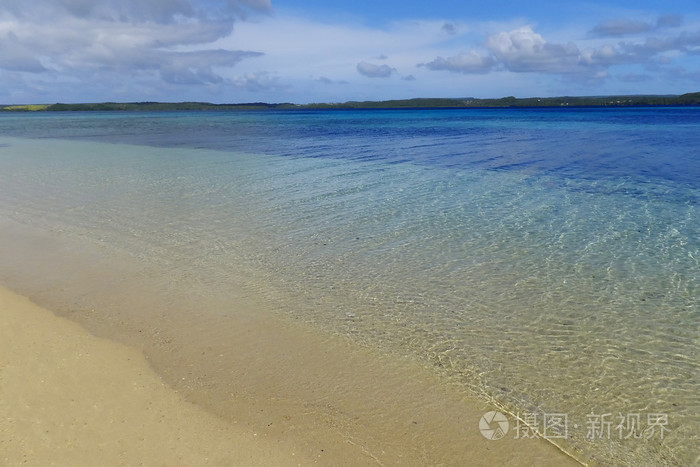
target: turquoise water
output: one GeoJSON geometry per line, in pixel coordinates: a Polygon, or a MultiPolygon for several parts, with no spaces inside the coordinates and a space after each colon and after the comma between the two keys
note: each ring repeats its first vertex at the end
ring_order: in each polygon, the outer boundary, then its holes
{"type": "Polygon", "coordinates": [[[700,460],[700,151],[700,110],[689,108],[652,109],[329,111],[325,112],[0,114],[0,217],[130,252],[137,261],[165,265],[174,277],[199,277],[210,294],[233,287],[268,296],[277,310],[331,333],[342,334],[395,355],[421,358],[450,381],[527,420],[551,440],[595,460],[616,464],[689,465],[700,460]],[[567,436],[554,437],[544,424],[547,414],[567,414],[567,436]],[[608,432],[596,430],[596,421],[612,421],[608,432]]]}

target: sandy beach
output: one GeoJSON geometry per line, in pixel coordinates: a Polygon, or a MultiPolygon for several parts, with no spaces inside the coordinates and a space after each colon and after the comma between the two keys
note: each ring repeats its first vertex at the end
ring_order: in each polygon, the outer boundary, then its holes
{"type": "MultiPolygon", "coordinates": [[[[334,427],[331,407],[325,415],[297,409],[270,399],[267,416],[275,420],[294,420],[298,426],[279,431],[260,432],[254,421],[240,424],[214,415],[189,401],[180,393],[168,386],[151,368],[141,352],[134,348],[92,335],[79,325],[61,317],[4,288],[0,288],[0,445],[0,463],[4,465],[382,465],[425,465],[437,460],[431,446],[421,446],[421,432],[407,433],[405,420],[396,419],[397,432],[377,435],[370,420],[363,420],[355,426],[334,427]],[[357,428],[366,428],[364,440],[357,428]],[[317,420],[326,417],[326,425],[317,420]]],[[[444,426],[446,444],[454,447],[447,457],[455,461],[455,454],[469,465],[577,465],[570,459],[543,441],[502,439],[497,443],[483,439],[474,425],[465,427],[462,433],[455,433],[453,426],[444,426]],[[457,447],[453,441],[456,435],[465,437],[457,447]]],[[[393,373],[386,382],[374,381],[378,404],[387,403],[392,385],[401,374],[393,373]]],[[[471,407],[475,412],[459,415],[460,419],[476,422],[483,407],[471,407]]],[[[438,411],[452,401],[436,400],[431,407],[438,411]]],[[[349,356],[349,371],[363,359],[357,356],[349,356]]],[[[250,399],[231,404],[244,412],[250,399]]],[[[425,390],[430,382],[422,381],[415,388],[425,390]]],[[[422,420],[425,414],[415,413],[415,419],[422,420]]],[[[398,398],[398,403],[406,403],[405,396],[398,398]]],[[[428,428],[434,421],[425,418],[428,428]]]]}
{"type": "Polygon", "coordinates": [[[59,317],[4,288],[0,288],[0,465],[22,465],[294,465],[307,463],[299,453],[286,451],[246,430],[224,421],[188,402],[162,382],[149,366],[140,352],[121,344],[94,337],[78,325],[59,317]]]}

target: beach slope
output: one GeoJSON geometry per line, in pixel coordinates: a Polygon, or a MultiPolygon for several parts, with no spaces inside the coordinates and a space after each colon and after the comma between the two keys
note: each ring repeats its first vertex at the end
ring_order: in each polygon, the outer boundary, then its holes
{"type": "Polygon", "coordinates": [[[59,317],[0,286],[0,465],[289,465],[308,464],[299,453],[291,452],[238,426],[224,421],[188,402],[161,381],[138,350],[107,340],[94,337],[77,324],[59,317]]]}

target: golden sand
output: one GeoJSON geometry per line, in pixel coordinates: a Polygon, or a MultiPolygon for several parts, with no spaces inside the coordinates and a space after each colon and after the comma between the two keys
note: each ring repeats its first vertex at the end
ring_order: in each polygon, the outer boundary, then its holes
{"type": "Polygon", "coordinates": [[[141,353],[124,345],[92,336],[77,324],[61,318],[4,288],[0,288],[0,465],[62,465],[85,466],[112,465],[296,465],[309,463],[298,453],[287,451],[263,439],[259,439],[251,432],[226,422],[183,399],[180,395],[165,385],[149,367],[141,353]]]}

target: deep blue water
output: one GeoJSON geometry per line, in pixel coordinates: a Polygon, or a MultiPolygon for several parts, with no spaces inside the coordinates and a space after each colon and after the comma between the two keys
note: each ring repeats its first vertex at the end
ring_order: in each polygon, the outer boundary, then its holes
{"type": "Polygon", "coordinates": [[[349,335],[360,342],[426,360],[448,379],[487,397],[504,410],[519,414],[567,412],[573,426],[566,441],[591,458],[629,464],[697,463],[700,426],[700,108],[627,108],[623,109],[516,109],[230,112],[0,114],[0,215],[28,225],[105,242],[146,262],[167,262],[172,271],[191,274],[207,270],[207,283],[223,290],[232,286],[230,270],[244,271],[252,291],[274,290],[278,309],[329,332],[349,335]],[[668,415],[670,434],[665,440],[587,439],[586,416],[598,412],[668,415]]]}
{"type": "Polygon", "coordinates": [[[623,177],[655,180],[659,179],[696,186],[700,181],[700,165],[695,148],[700,112],[697,108],[647,108],[593,109],[514,109],[428,110],[211,112],[134,113],[0,114],[0,134],[32,137],[71,138],[171,147],[184,147],[310,157],[340,157],[344,159],[407,162],[458,168],[476,167],[497,170],[535,170],[565,176],[593,179],[623,177]]]}

